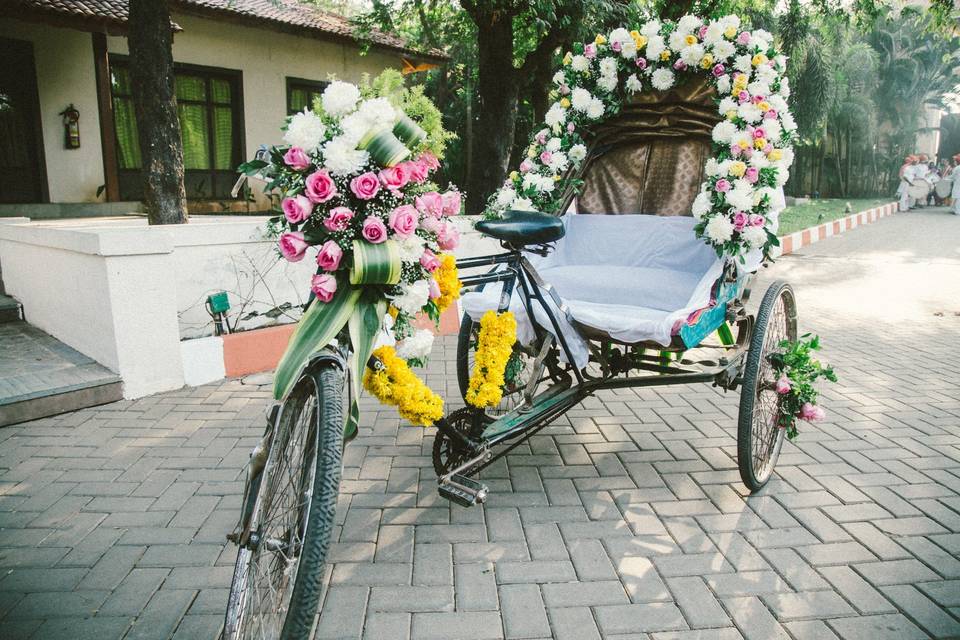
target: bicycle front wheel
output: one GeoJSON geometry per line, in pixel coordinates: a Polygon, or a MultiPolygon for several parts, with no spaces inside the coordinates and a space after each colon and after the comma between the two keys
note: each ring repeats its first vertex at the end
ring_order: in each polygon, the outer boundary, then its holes
{"type": "Polygon", "coordinates": [[[336,367],[326,366],[301,376],[280,411],[251,517],[249,542],[239,549],[228,605],[223,636],[225,640],[267,639],[304,640],[309,637],[321,594],[324,563],[333,528],[341,473],[344,409],[344,373],[336,367]]]}

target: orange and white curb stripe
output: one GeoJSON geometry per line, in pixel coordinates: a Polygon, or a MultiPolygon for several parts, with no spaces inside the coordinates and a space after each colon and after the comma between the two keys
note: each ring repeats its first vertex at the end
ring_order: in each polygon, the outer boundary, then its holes
{"type": "Polygon", "coordinates": [[[862,225],[873,223],[884,217],[892,215],[897,212],[897,202],[887,204],[861,211],[840,219],[807,228],[779,238],[783,255],[795,252],[800,249],[833,236],[838,235],[862,225]]]}

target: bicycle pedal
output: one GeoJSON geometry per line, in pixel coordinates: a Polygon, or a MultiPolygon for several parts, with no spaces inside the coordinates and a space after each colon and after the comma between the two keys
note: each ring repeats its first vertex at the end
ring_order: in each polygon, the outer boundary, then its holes
{"type": "Polygon", "coordinates": [[[468,507],[485,502],[488,496],[488,487],[481,483],[468,477],[461,475],[453,475],[445,482],[440,483],[438,487],[438,491],[441,496],[462,506],[468,507]]]}

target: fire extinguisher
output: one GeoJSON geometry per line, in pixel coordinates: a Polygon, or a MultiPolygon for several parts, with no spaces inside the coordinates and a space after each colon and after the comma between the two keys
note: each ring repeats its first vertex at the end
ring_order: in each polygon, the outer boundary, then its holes
{"type": "Polygon", "coordinates": [[[80,147],[79,120],[80,116],[79,112],[72,103],[58,115],[63,117],[65,149],[76,149],[80,147]]]}

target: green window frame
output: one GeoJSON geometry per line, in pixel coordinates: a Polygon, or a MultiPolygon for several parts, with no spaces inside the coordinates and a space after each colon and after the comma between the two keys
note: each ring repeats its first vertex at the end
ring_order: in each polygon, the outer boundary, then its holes
{"type": "MultiPolygon", "coordinates": [[[[183,145],[186,193],[189,200],[228,199],[237,176],[236,167],[243,161],[244,135],[242,93],[242,75],[240,71],[194,65],[174,64],[175,91],[183,145]]],[[[117,150],[117,160],[121,199],[142,199],[141,158],[136,120],[130,85],[128,59],[124,56],[110,56],[111,87],[117,150]]]]}
{"type": "Polygon", "coordinates": [[[313,109],[314,100],[320,97],[325,88],[329,85],[329,82],[304,79],[292,77],[286,77],[286,95],[287,115],[292,115],[303,110],[305,106],[313,109]]]}

